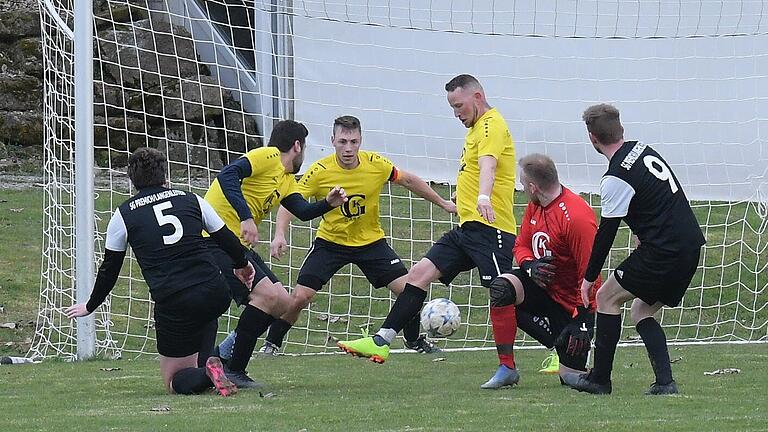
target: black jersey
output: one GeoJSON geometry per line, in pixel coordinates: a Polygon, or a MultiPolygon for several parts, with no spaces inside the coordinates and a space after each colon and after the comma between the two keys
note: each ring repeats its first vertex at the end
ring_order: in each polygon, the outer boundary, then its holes
{"type": "Polygon", "coordinates": [[[600,186],[602,217],[613,218],[622,218],[641,242],[665,251],[674,252],[699,248],[706,242],[686,196],[678,180],[667,163],[655,150],[645,144],[635,141],[626,141],[612,157],[607,171],[602,178],[600,186]]]}
{"type": "Polygon", "coordinates": [[[150,290],[153,300],[158,301],[185,288],[209,281],[219,275],[220,271],[206,245],[201,234],[203,230],[214,233],[225,225],[208,203],[193,193],[161,187],[150,187],[142,190],[118,207],[110,221],[107,235],[106,248],[115,251],[125,251],[127,242],[131,246],[150,290]]]}

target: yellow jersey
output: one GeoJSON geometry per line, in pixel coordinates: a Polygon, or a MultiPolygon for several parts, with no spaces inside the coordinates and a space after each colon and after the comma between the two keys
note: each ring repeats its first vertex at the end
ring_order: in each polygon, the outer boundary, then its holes
{"type": "MultiPolygon", "coordinates": [[[[248,151],[243,157],[247,158],[251,166],[251,175],[242,180],[241,185],[242,194],[251,213],[255,224],[259,224],[263,218],[284,198],[289,195],[297,192],[297,186],[294,174],[287,172],[281,161],[279,148],[273,147],[262,147],[248,151]]],[[[225,196],[217,179],[215,179],[204,197],[212,206],[228,227],[232,231],[240,238],[240,218],[225,196]]],[[[241,243],[246,244],[242,239],[241,243]]]]}
{"type": "Polygon", "coordinates": [[[466,136],[457,181],[457,208],[460,224],[471,221],[476,221],[495,228],[516,235],[517,229],[513,209],[516,165],[514,143],[505,120],[496,109],[492,108],[482,115],[469,130],[466,136]],[[496,217],[495,222],[491,224],[484,220],[477,210],[477,198],[479,194],[479,179],[480,171],[478,161],[480,156],[493,156],[497,162],[495,177],[491,197],[491,202],[496,217]]]}
{"type": "Polygon", "coordinates": [[[338,164],[335,153],[317,161],[309,167],[298,183],[298,190],[306,198],[314,197],[317,201],[323,199],[333,187],[340,186],[344,188],[348,198],[347,202],[323,215],[316,237],[345,246],[365,246],[383,238],[384,234],[380,224],[379,204],[381,188],[386,182],[397,178],[397,170],[390,160],[374,152],[359,151],[358,156],[360,163],[355,169],[345,169],[338,164]]]}

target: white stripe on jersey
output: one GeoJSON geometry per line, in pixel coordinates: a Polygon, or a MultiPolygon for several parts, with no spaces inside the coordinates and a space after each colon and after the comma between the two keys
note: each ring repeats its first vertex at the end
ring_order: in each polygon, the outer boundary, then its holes
{"type": "Polygon", "coordinates": [[[204,228],[208,233],[212,233],[216,232],[226,225],[224,222],[209,203],[197,195],[195,195],[199,204],[201,210],[204,228]]]}
{"type": "Polygon", "coordinates": [[[118,207],[113,214],[108,224],[105,244],[105,248],[117,252],[124,252],[127,248],[127,229],[120,211],[118,207]]]}
{"type": "Polygon", "coordinates": [[[630,203],[635,194],[634,188],[627,182],[615,176],[607,175],[602,178],[600,186],[601,204],[601,214],[603,217],[616,218],[627,216],[630,203]]]}

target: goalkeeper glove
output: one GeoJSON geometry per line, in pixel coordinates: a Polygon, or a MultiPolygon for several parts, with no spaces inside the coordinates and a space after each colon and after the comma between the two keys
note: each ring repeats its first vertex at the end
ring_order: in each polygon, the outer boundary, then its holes
{"type": "Polygon", "coordinates": [[[568,355],[577,356],[585,354],[589,351],[594,333],[594,314],[583,306],[577,306],[577,314],[568,325],[567,324],[556,340],[556,345],[560,346],[565,348],[568,355]]]}
{"type": "Polygon", "coordinates": [[[545,256],[538,259],[527,261],[521,264],[520,268],[527,273],[527,274],[539,287],[546,288],[555,276],[556,266],[551,263],[555,260],[553,256],[545,256]]]}

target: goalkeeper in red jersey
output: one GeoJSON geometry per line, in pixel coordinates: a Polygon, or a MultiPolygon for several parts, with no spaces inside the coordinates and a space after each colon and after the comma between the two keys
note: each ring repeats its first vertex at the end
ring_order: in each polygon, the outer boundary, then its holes
{"type": "MultiPolygon", "coordinates": [[[[585,200],[560,184],[555,164],[549,157],[541,154],[531,154],[519,160],[519,176],[529,200],[514,248],[514,257],[520,268],[510,273],[503,274],[493,280],[490,289],[492,304],[498,306],[514,305],[517,310],[548,319],[553,335],[558,335],[555,345],[560,359],[559,374],[585,370],[594,326],[594,307],[584,308],[581,298],[580,287],[586,271],[597,227],[595,213],[585,200]]],[[[594,286],[596,291],[600,284],[599,278],[594,286]]],[[[594,306],[594,290],[590,297],[594,306]]]]}

